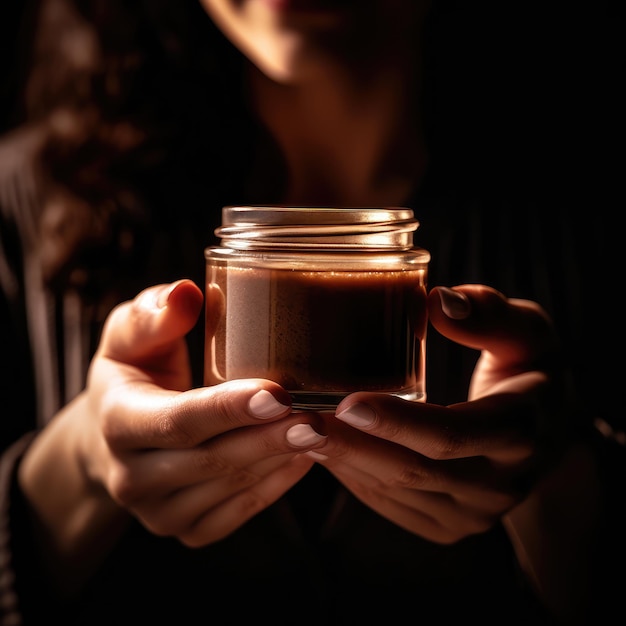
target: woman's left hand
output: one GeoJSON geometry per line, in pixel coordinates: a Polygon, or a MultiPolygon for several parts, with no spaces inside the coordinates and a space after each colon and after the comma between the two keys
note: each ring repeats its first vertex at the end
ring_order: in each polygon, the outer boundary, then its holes
{"type": "Polygon", "coordinates": [[[527,495],[555,449],[548,445],[559,428],[562,409],[555,403],[560,385],[553,371],[556,342],[550,319],[539,305],[531,301],[508,299],[494,289],[480,285],[463,285],[451,289],[439,287],[431,290],[428,300],[430,321],[437,331],[453,341],[481,351],[472,377],[467,402],[446,406],[407,401],[390,395],[361,392],[350,395],[337,407],[336,416],[327,415],[328,440],[325,446],[307,454],[322,464],[359,499],[378,513],[411,532],[436,542],[452,543],[472,534],[486,531],[527,495]]]}

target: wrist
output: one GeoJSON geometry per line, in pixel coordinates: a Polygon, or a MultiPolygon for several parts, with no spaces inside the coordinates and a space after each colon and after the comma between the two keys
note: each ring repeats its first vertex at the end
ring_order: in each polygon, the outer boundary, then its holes
{"type": "Polygon", "coordinates": [[[79,589],[82,583],[100,563],[102,559],[123,532],[130,516],[113,501],[101,483],[95,480],[87,465],[88,453],[85,430],[79,422],[88,419],[86,398],[80,396],[58,414],[33,442],[18,467],[18,483],[30,511],[33,540],[39,544],[45,568],[57,592],[64,595],[72,594],[79,589]]]}

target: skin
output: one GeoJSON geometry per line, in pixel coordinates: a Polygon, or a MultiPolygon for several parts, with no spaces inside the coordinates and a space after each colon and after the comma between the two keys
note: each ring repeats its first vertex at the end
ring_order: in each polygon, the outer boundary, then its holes
{"type": "Polygon", "coordinates": [[[247,75],[253,106],[279,146],[288,164],[289,178],[283,202],[297,204],[362,205],[401,205],[423,172],[427,156],[417,113],[420,83],[420,60],[415,51],[428,3],[406,0],[333,3],[343,8],[304,12],[275,9],[271,0],[200,0],[208,13],[250,61],[247,75]]]}
{"type": "Polygon", "coordinates": [[[406,37],[415,34],[416,25],[420,23],[430,3],[425,0],[366,0],[361,2],[353,0],[334,1],[270,0],[199,0],[207,12],[226,35],[262,73],[278,83],[294,85],[326,80],[327,72],[344,72],[346,80],[364,79],[364,74],[358,70],[366,65],[369,71],[379,58],[382,66],[390,58],[397,57],[406,42],[406,37]]]}
{"type": "Polygon", "coordinates": [[[358,392],[343,400],[336,414],[290,413],[288,394],[276,384],[265,380],[232,381],[209,388],[191,389],[184,337],[202,311],[202,291],[190,281],[183,280],[168,286],[151,287],[112,312],[90,369],[87,390],[71,403],[36,441],[20,467],[20,480],[42,527],[53,541],[48,546],[51,565],[62,568],[64,592],[71,592],[106,552],[108,542],[90,540],[97,534],[113,543],[131,514],[154,533],[176,537],[187,546],[203,546],[223,538],[280,497],[309,470],[313,462],[321,462],[364,503],[405,529],[437,542],[449,543],[489,528],[527,494],[523,486],[536,469],[531,461],[535,447],[533,422],[552,410],[545,402],[549,373],[537,365],[553,348],[549,321],[536,303],[508,299],[486,286],[468,285],[455,288],[456,297],[469,311],[464,319],[451,319],[442,311],[439,288],[432,289],[428,301],[430,320],[448,338],[483,351],[473,377],[470,401],[450,407],[408,402],[378,394],[358,392]],[[250,398],[263,389],[275,400],[272,416],[260,418],[251,413],[250,398]],[[288,438],[290,428],[309,423],[314,438],[298,449],[288,438]],[[374,417],[370,425],[351,425],[349,413],[367,407],[374,417]]]}
{"type": "MultiPolygon", "coordinates": [[[[466,402],[447,407],[361,392],[348,396],[333,414],[291,413],[288,394],[274,382],[258,379],[223,383],[210,388],[192,389],[184,336],[197,321],[203,306],[203,292],[187,279],[168,285],[153,286],[116,308],[109,317],[83,393],[68,405],[34,442],[19,469],[19,480],[32,512],[58,593],[73,594],[96,568],[134,515],[154,534],[176,537],[187,546],[204,546],[225,537],[287,492],[316,463],[322,463],[365,505],[410,532],[445,545],[488,529],[504,517],[522,564],[540,588],[542,584],[525,530],[542,511],[540,476],[561,422],[555,417],[566,413],[553,367],[554,337],[550,321],[538,303],[511,299],[483,285],[432,288],[428,300],[429,322],[444,337],[480,352],[466,402]],[[253,413],[255,395],[265,409],[262,417],[253,413]]],[[[419,84],[419,62],[407,54],[420,32],[425,2],[348,2],[344,9],[296,15],[268,0],[200,0],[210,15],[250,60],[248,76],[254,106],[284,153],[290,174],[284,202],[383,205],[400,205],[418,178],[428,157],[414,116],[419,84]],[[354,50],[368,51],[369,72],[355,71],[354,50]]],[[[584,499],[585,484],[579,483],[577,497],[584,499]]],[[[568,534],[559,523],[554,534],[568,534]]]]}

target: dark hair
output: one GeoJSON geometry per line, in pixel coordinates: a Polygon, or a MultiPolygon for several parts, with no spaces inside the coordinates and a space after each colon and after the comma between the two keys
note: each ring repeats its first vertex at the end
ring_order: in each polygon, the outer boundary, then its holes
{"type": "MultiPolygon", "coordinates": [[[[41,155],[52,182],[71,192],[80,202],[66,204],[67,218],[76,226],[65,243],[64,268],[50,268],[50,276],[65,275],[81,254],[96,253],[103,264],[135,239],[127,234],[147,230],[149,220],[177,219],[181,211],[207,211],[207,193],[214,212],[223,204],[247,201],[243,182],[253,159],[275,157],[269,141],[258,143],[260,129],[242,97],[242,55],[224,37],[197,0],[35,0],[40,19],[33,40],[25,103],[28,119],[47,124],[49,139],[41,155]],[[177,216],[167,216],[175,204],[177,216]]],[[[479,187],[487,176],[491,185],[530,187],[529,181],[518,182],[532,162],[534,180],[555,176],[555,155],[569,138],[570,89],[561,68],[545,62],[544,51],[551,45],[552,21],[532,8],[506,7],[492,0],[468,4],[457,0],[433,1],[426,59],[427,124],[431,163],[439,163],[438,172],[445,172],[447,187],[455,180],[479,187]]],[[[279,201],[281,168],[278,160],[267,188],[260,194],[266,202],[279,201]]]]}
{"type": "Polygon", "coordinates": [[[55,198],[53,219],[44,200],[41,221],[54,224],[55,262],[43,270],[51,284],[65,282],[77,266],[98,264],[104,267],[137,243],[135,234],[147,229],[152,219],[166,219],[173,205],[162,200],[169,194],[179,210],[200,210],[192,200],[198,196],[197,185],[208,184],[206,171],[216,172],[210,182],[217,206],[228,195],[248,163],[251,152],[240,147],[253,133],[241,96],[241,56],[216,27],[198,2],[158,0],[38,0],[33,7],[33,31],[24,101],[26,121],[45,127],[47,139],[39,155],[42,164],[44,199],[55,198]]]}

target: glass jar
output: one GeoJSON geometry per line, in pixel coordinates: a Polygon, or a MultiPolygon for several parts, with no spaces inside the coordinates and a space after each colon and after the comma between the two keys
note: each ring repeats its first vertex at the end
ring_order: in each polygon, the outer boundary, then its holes
{"type": "Polygon", "coordinates": [[[214,385],[231,379],[264,378],[276,381],[291,393],[295,409],[333,409],[347,394],[362,390],[390,393],[409,400],[425,401],[426,286],[430,252],[413,245],[413,233],[420,225],[409,208],[342,208],[267,206],[224,206],[221,227],[214,232],[221,238],[221,245],[206,248],[205,385],[214,385]]]}

